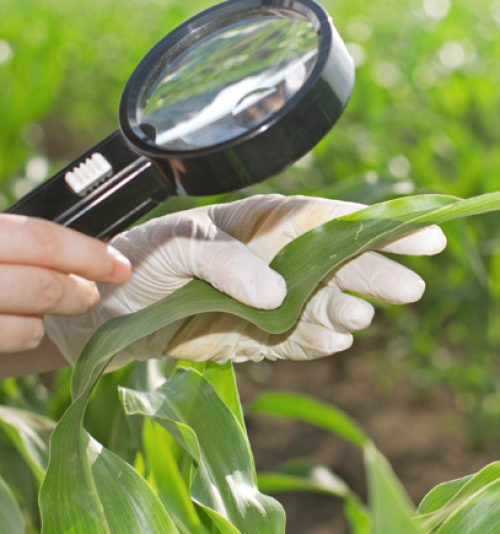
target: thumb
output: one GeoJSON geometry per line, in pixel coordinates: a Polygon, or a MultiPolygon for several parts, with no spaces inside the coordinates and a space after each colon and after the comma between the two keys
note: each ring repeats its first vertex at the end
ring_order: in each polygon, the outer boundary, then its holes
{"type": "Polygon", "coordinates": [[[239,241],[218,228],[209,240],[189,240],[189,255],[192,273],[187,273],[206,281],[216,288],[243,303],[253,307],[264,309],[274,309],[281,305],[286,295],[286,283],[282,276],[270,268],[263,258],[239,241]]]}

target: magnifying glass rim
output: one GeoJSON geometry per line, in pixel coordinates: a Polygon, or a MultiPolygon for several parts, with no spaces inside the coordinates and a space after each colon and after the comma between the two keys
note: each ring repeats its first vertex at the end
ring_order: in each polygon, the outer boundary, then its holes
{"type": "Polygon", "coordinates": [[[201,155],[218,150],[223,150],[251,139],[278,122],[289,113],[320,78],[329,56],[332,43],[332,29],[330,17],[324,9],[313,0],[230,0],[206,10],[191,18],[166,35],[147,53],[131,75],[124,89],[120,103],[119,112],[120,129],[127,140],[143,154],[155,157],[185,157],[201,155]],[[318,36],[318,54],[316,62],[304,85],[278,110],[245,132],[221,142],[203,146],[183,149],[172,149],[167,146],[157,145],[154,141],[138,136],[135,130],[139,125],[136,118],[137,102],[143,88],[166,52],[178,43],[183,38],[222,16],[227,16],[259,8],[285,8],[303,15],[315,26],[318,36]],[[315,20],[311,20],[311,13],[315,16],[315,20]]]}

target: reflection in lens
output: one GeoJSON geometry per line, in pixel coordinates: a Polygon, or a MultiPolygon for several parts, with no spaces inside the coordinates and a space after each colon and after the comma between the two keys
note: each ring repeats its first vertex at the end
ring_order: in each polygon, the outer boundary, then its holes
{"type": "Polygon", "coordinates": [[[201,39],[197,32],[195,43],[189,35],[162,58],[162,63],[143,88],[137,112],[138,123],[147,126],[136,132],[140,135],[153,130],[156,134],[154,140],[157,144],[173,150],[187,150],[215,145],[247,132],[283,107],[304,85],[315,64],[318,50],[318,34],[312,24],[294,12],[286,10],[250,11],[238,18],[225,19],[216,26],[209,29],[201,39]]]}

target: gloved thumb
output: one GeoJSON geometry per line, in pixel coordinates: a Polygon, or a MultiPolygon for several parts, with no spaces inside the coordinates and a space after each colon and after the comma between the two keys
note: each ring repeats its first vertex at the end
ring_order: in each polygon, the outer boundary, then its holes
{"type": "Polygon", "coordinates": [[[262,309],[275,309],[282,304],[286,295],[286,283],[282,276],[270,268],[266,261],[255,252],[242,243],[218,228],[216,233],[208,240],[200,240],[192,239],[188,241],[189,247],[189,255],[192,272],[190,274],[206,281],[219,290],[229,295],[239,301],[250,306],[262,309]]]}

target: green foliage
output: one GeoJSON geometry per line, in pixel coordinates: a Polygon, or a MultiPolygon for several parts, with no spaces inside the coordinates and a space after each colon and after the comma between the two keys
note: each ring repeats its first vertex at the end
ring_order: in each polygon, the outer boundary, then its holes
{"type": "MultiPolygon", "coordinates": [[[[324,0],[357,62],[357,81],[353,98],[341,122],[313,153],[284,174],[240,194],[200,200],[178,199],[157,213],[259,192],[301,193],[371,203],[411,193],[436,192],[462,197],[500,190],[497,114],[499,77],[498,5],[490,0],[447,2],[348,1],[324,0]]],[[[0,116],[0,208],[116,127],[116,110],[123,85],[136,63],[159,38],[195,12],[214,4],[205,0],[193,2],[118,0],[59,1],[5,0],[0,21],[0,116]]],[[[53,440],[51,475],[44,479],[45,532],[64,532],[64,523],[78,512],[69,495],[83,495],[82,532],[121,531],[121,522],[143,526],[159,519],[174,532],[209,534],[216,528],[229,532],[235,531],[203,495],[201,507],[191,493],[198,438],[184,426],[181,440],[192,439],[189,452],[158,424],[124,416],[117,390],[119,385],[141,392],[141,400],[159,397],[158,382],[168,375],[210,392],[240,441],[247,438],[232,369],[202,364],[189,371],[147,362],[101,378],[87,406],[88,384],[97,382],[106,363],[101,360],[99,370],[83,362],[74,380],[75,403],[60,421],[53,440]],[[132,501],[152,513],[145,523],[134,514],[132,501]],[[79,472],[56,463],[58,450],[79,472]],[[85,412],[85,428],[103,444],[89,438],[82,425],[85,412]],[[124,490],[127,483],[135,488],[131,495],[124,490]],[[50,514],[65,513],[63,520],[50,514]]],[[[425,301],[409,309],[384,308],[383,335],[395,340],[377,356],[383,369],[404,359],[414,385],[424,389],[446,382],[456,391],[457,406],[469,415],[470,437],[478,445],[499,435],[500,387],[495,356],[500,346],[499,216],[495,214],[445,224],[450,252],[432,260],[407,260],[428,281],[425,301]]],[[[273,416],[296,418],[348,439],[350,443],[364,448],[371,495],[368,509],[337,476],[310,465],[283,466],[279,473],[262,475],[261,491],[307,488],[341,498],[353,534],[391,532],[494,533],[497,524],[498,482],[496,463],[473,476],[438,486],[423,500],[415,523],[407,498],[384,459],[349,417],[313,400],[288,394],[280,399],[270,395],[254,401],[253,409],[266,407],[273,416]]],[[[12,490],[0,479],[0,527],[11,533],[40,531],[39,520],[31,494],[44,477],[52,421],[14,410],[0,417],[1,436],[0,471],[12,490]]],[[[370,242],[366,223],[356,215],[335,227],[347,257],[356,252],[349,232],[360,229],[368,247],[421,224],[444,221],[454,209],[477,209],[473,201],[458,202],[452,197],[432,197],[393,205],[389,211],[366,212],[379,223],[370,242]],[[416,210],[429,211],[428,218],[415,220],[416,210]]],[[[0,388],[1,402],[59,420],[70,402],[68,371],[62,371],[49,383],[36,377],[5,381],[0,388]]],[[[287,305],[287,319],[251,312],[220,297],[220,309],[235,311],[260,324],[272,323],[279,329],[290,323],[320,274],[335,264],[321,259],[314,236],[295,245],[317,268],[307,284],[298,279],[287,305]]],[[[170,308],[162,302],[155,311],[122,323],[126,343],[146,329],[161,327],[161,312],[170,308]]],[[[171,307],[185,314],[184,300],[200,290],[198,306],[213,306],[211,289],[199,283],[173,299],[171,307]]],[[[111,356],[93,344],[102,359],[111,356]]],[[[185,424],[172,417],[170,428],[185,424]]],[[[247,474],[254,461],[246,455],[247,474]]],[[[292,261],[288,275],[295,276],[292,261]]]]}
{"type": "Polygon", "coordinates": [[[0,534],[25,534],[26,532],[21,512],[13,494],[6,482],[0,476],[0,534]]]}
{"type": "MultiPolygon", "coordinates": [[[[495,119],[500,73],[495,64],[500,51],[498,35],[498,5],[491,0],[446,2],[379,0],[375,2],[322,0],[357,62],[355,93],[341,121],[311,155],[280,176],[231,197],[260,192],[302,193],[371,203],[408,193],[435,192],[467,197],[500,189],[499,133],[495,119]]],[[[4,0],[0,22],[0,114],[3,120],[0,138],[0,208],[117,127],[117,104],[126,79],[145,52],[162,36],[192,14],[215,3],[204,0],[189,2],[146,0],[112,0],[64,1],[4,0]]],[[[458,408],[469,415],[470,435],[476,446],[496,436],[500,414],[500,387],[494,355],[500,347],[500,296],[498,216],[446,225],[450,252],[430,262],[419,259],[407,260],[427,281],[426,300],[411,309],[382,309],[384,335],[394,340],[378,357],[385,365],[404,366],[416,387],[426,389],[445,382],[456,391],[458,408]]],[[[160,209],[158,213],[214,201],[218,199],[181,199],[160,209]]]]}
{"type": "MultiPolygon", "coordinates": [[[[284,532],[284,515],[279,503],[259,492],[250,446],[241,414],[231,365],[193,364],[189,370],[175,365],[168,380],[152,392],[121,388],[121,400],[128,416],[140,415],[152,418],[169,432],[176,442],[163,441],[168,450],[164,463],[158,464],[159,457],[136,456],[136,469],[94,439],[84,428],[84,419],[89,399],[103,372],[117,353],[129,344],[178,320],[200,312],[219,311],[239,315],[269,332],[285,332],[292,326],[311,292],[328,271],[367,249],[426,225],[500,209],[500,194],[495,193],[466,200],[443,196],[425,196],[389,201],[327,223],[288,244],[270,264],[285,277],[289,290],[287,300],[278,310],[264,311],[244,306],[200,281],[193,281],[165,299],[136,313],[111,319],[97,330],[85,347],[72,376],[72,403],[58,423],[50,438],[50,458],[40,491],[42,534],[155,532],[212,531],[231,534],[284,532]],[[146,463],[150,463],[151,476],[148,484],[146,463]]],[[[354,421],[340,411],[305,397],[275,393],[256,400],[251,410],[306,421],[338,435],[363,450],[369,490],[369,515],[356,496],[339,480],[331,476],[326,490],[346,501],[346,514],[354,532],[421,534],[428,532],[414,516],[415,512],[387,462],[354,421]]],[[[497,505],[487,505],[496,494],[498,483],[490,481],[495,468],[468,481],[453,494],[446,487],[446,511],[440,530],[469,528],[471,515],[476,518],[478,507],[485,511],[472,534],[496,522],[497,505]],[[465,502],[458,497],[465,492],[465,502]]],[[[44,470],[45,441],[41,437],[38,448],[32,445],[40,433],[20,431],[29,419],[18,413],[9,418],[7,411],[2,418],[9,425],[7,434],[24,455],[32,458],[29,464],[37,474],[44,470]]],[[[302,469],[287,478],[274,479],[274,484],[302,486],[317,491],[326,489],[313,482],[313,471],[302,469]]],[[[145,449],[154,455],[161,451],[153,447],[147,425],[144,436],[145,449]]],[[[423,504],[423,510],[435,512],[436,505],[428,502],[444,501],[436,493],[423,504]]],[[[31,426],[51,427],[38,419],[31,426]]]]}

